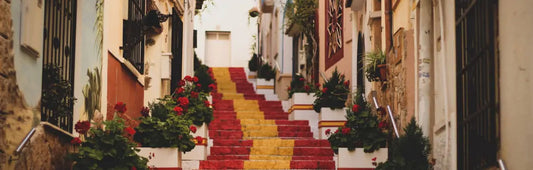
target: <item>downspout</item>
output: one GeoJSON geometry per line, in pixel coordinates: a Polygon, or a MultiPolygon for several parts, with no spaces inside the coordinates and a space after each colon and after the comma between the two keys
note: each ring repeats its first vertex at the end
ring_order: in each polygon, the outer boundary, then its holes
{"type": "Polygon", "coordinates": [[[425,137],[429,137],[431,133],[430,121],[431,103],[431,91],[432,59],[432,43],[433,45],[432,38],[433,31],[432,24],[432,1],[422,0],[424,1],[420,1],[420,28],[419,47],[420,45],[418,64],[418,119],[425,137]]]}

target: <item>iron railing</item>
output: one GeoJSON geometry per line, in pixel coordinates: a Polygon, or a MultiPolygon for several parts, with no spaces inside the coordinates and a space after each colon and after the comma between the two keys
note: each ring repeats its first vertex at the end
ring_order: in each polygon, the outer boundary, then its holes
{"type": "Polygon", "coordinates": [[[72,133],[73,95],[74,74],[75,44],[77,0],[50,0],[45,2],[43,49],[43,70],[42,99],[44,99],[41,104],[41,120],[46,121],[67,131],[72,133]],[[54,93],[50,89],[57,89],[54,93]],[[54,101],[46,99],[56,99],[54,101]]]}
{"type": "Polygon", "coordinates": [[[456,44],[457,52],[456,56],[457,72],[457,118],[458,126],[457,136],[458,148],[458,169],[484,169],[497,166],[497,154],[499,143],[499,112],[498,105],[499,101],[498,96],[498,60],[495,41],[497,22],[497,0],[456,0],[456,44]]]}

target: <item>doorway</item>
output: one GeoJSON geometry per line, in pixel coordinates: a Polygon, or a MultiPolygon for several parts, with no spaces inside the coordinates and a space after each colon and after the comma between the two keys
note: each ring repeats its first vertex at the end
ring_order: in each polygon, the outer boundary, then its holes
{"type": "Polygon", "coordinates": [[[207,66],[214,67],[230,67],[232,58],[231,57],[231,44],[230,35],[231,35],[229,31],[206,31],[205,60],[207,66]]]}

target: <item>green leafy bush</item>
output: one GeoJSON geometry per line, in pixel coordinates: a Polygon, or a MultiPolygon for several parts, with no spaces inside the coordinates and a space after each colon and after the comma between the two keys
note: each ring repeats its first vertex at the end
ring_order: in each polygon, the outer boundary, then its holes
{"type": "Polygon", "coordinates": [[[349,151],[353,151],[357,147],[364,148],[364,152],[372,152],[386,146],[387,134],[385,132],[388,126],[385,121],[380,121],[381,119],[377,115],[372,113],[371,108],[364,98],[361,88],[360,87],[354,99],[355,103],[351,108],[351,110],[347,110],[347,121],[344,127],[340,127],[337,131],[329,136],[328,140],[330,143],[333,150],[337,153],[339,147],[346,147],[349,151]]]}
{"type": "Polygon", "coordinates": [[[431,150],[431,147],[428,138],[423,136],[422,130],[417,124],[414,118],[413,118],[404,130],[406,133],[396,140],[393,140],[389,146],[389,157],[387,161],[379,164],[376,168],[378,170],[424,170],[432,169],[432,165],[428,162],[428,156],[431,150]]]}
{"type": "Polygon", "coordinates": [[[63,78],[60,73],[61,68],[54,65],[48,64],[43,67],[43,85],[41,102],[43,107],[62,117],[72,114],[71,106],[77,99],[73,97],[71,93],[73,87],[71,83],[63,78]]]}
{"type": "Polygon", "coordinates": [[[320,85],[321,84],[313,84],[307,81],[306,81],[304,77],[300,75],[296,75],[292,80],[287,90],[288,90],[289,98],[292,98],[293,94],[299,92],[303,92],[308,94],[313,93],[315,93],[320,85]]]}
{"type": "Polygon", "coordinates": [[[381,74],[377,65],[386,64],[386,55],[382,52],[384,51],[374,51],[376,52],[371,52],[366,54],[365,57],[365,61],[366,59],[367,63],[364,67],[365,71],[365,75],[370,82],[375,81],[379,81],[380,79],[381,74]]]}
{"type": "MultiPolygon", "coordinates": [[[[183,109],[184,116],[188,119],[192,120],[193,124],[200,126],[204,123],[209,124],[213,119],[213,110],[207,98],[208,94],[200,91],[201,84],[197,83],[200,81],[199,78],[186,76],[183,80],[180,81],[179,86],[176,90],[172,95],[173,98],[178,99],[176,104],[183,109]],[[183,101],[186,97],[187,99],[186,103],[183,101]]],[[[212,85],[210,88],[215,89],[212,85]]]]}
{"type": "Polygon", "coordinates": [[[248,67],[250,71],[257,71],[258,69],[259,63],[259,59],[256,53],[254,53],[252,57],[248,62],[248,67]]]}
{"type": "Polygon", "coordinates": [[[258,72],[258,78],[262,78],[267,80],[268,81],[275,78],[276,72],[276,70],[268,64],[264,63],[260,68],[258,72]]]}
{"type": "Polygon", "coordinates": [[[198,67],[199,68],[195,70],[195,75],[198,79],[198,82],[196,83],[200,84],[199,89],[198,91],[206,93],[210,93],[213,89],[212,90],[209,86],[215,83],[211,75],[212,75],[212,73],[209,68],[208,66],[202,64],[202,65],[198,67]]]}
{"type": "Polygon", "coordinates": [[[182,116],[179,116],[174,110],[175,103],[173,103],[171,97],[158,100],[159,102],[150,104],[150,109],[152,112],[152,116],[145,116],[140,118],[141,122],[135,129],[137,131],[133,139],[145,147],[177,147],[181,151],[185,153],[193,149],[195,145],[193,141],[193,137],[190,133],[190,126],[192,121],[182,116]]]}
{"type": "Polygon", "coordinates": [[[345,105],[349,91],[349,81],[345,81],[345,76],[341,74],[335,69],[333,73],[331,78],[325,83],[324,83],[322,91],[318,91],[314,94],[316,98],[313,105],[313,109],[317,112],[321,112],[320,111],[322,107],[329,107],[333,109],[340,109],[345,107],[345,105]]]}
{"type": "MultiPolygon", "coordinates": [[[[68,156],[75,162],[72,169],[86,169],[90,170],[103,169],[118,169],[127,170],[135,168],[141,170],[148,170],[147,164],[148,160],[146,158],[138,156],[137,153],[139,150],[135,148],[137,144],[131,141],[126,135],[131,135],[133,131],[124,125],[124,120],[116,116],[113,120],[102,122],[105,126],[105,130],[101,128],[91,128],[88,136],[85,141],[81,145],[78,152],[68,156]]],[[[71,143],[75,144],[75,139],[71,143]]],[[[75,138],[80,142],[79,138],[75,138]]]]}

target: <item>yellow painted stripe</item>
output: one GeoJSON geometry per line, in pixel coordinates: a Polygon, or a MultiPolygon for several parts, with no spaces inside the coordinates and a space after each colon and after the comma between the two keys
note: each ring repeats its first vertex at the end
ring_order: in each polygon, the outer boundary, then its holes
{"type": "Polygon", "coordinates": [[[256,79],[258,77],[255,75],[248,75],[248,78],[251,79],[256,79]]]}
{"type": "Polygon", "coordinates": [[[290,109],[289,107],[288,113],[292,113],[295,110],[313,110],[313,105],[293,105],[293,107],[292,105],[290,109]]]}
{"type": "Polygon", "coordinates": [[[344,121],[320,121],[319,124],[319,128],[322,127],[339,127],[344,126],[346,122],[344,121]]]}
{"type": "Polygon", "coordinates": [[[257,87],[255,88],[260,89],[274,89],[274,86],[268,85],[257,85],[257,87]]]}

